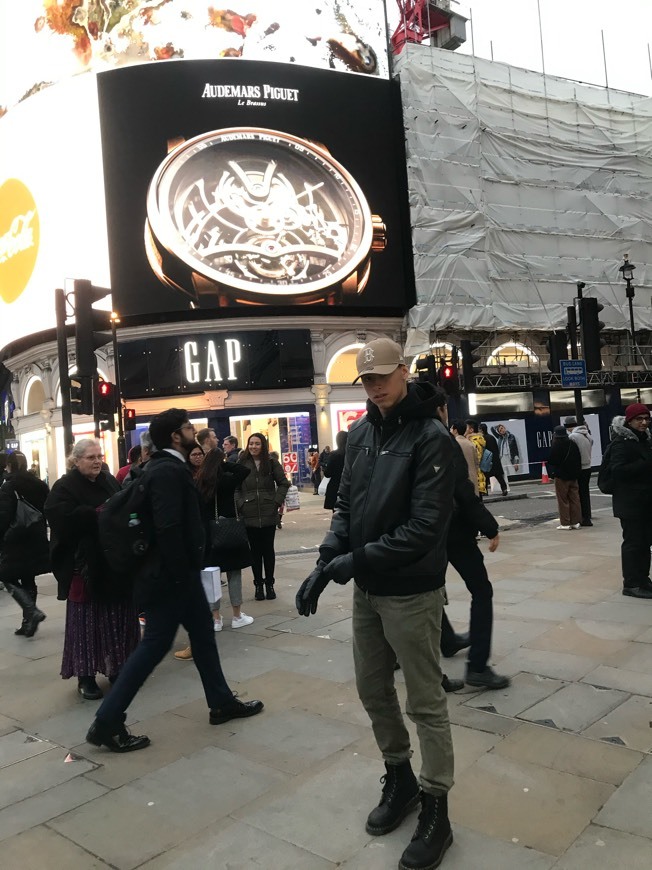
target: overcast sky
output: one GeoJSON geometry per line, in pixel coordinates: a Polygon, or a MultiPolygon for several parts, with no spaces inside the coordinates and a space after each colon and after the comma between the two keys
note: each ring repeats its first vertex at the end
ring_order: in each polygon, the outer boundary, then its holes
{"type": "MultiPolygon", "coordinates": [[[[546,73],[601,85],[605,85],[605,69],[602,46],[601,30],[604,34],[608,81],[610,87],[652,96],[652,77],[648,55],[648,44],[652,43],[652,0],[540,0],[546,73]]],[[[541,71],[541,51],[537,0],[472,0],[472,2],[452,3],[452,8],[468,17],[472,13],[475,54],[490,59],[492,41],[494,60],[541,71]]],[[[471,28],[470,22],[467,26],[467,43],[459,50],[470,55],[472,50],[471,28]]],[[[396,7],[395,0],[387,0],[388,11],[396,7]]]]}

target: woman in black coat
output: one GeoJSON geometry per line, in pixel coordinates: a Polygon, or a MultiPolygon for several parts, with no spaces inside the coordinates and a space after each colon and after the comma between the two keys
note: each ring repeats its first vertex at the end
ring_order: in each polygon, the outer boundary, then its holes
{"type": "Polygon", "coordinates": [[[16,635],[32,637],[46,616],[36,605],[37,595],[36,576],[49,572],[49,549],[45,517],[26,528],[11,527],[17,515],[18,499],[22,499],[42,514],[49,490],[46,484],[33,474],[27,471],[27,460],[22,452],[14,452],[7,457],[7,475],[0,489],[0,580],[23,610],[22,625],[15,631],[16,635]]]}
{"type": "Polygon", "coordinates": [[[323,473],[328,480],[325,496],[324,505],[324,509],[334,510],[344,465],[345,454],[348,437],[348,432],[344,431],[339,431],[336,436],[336,449],[328,454],[328,459],[323,473]]]}
{"type": "MultiPolygon", "coordinates": [[[[227,462],[223,451],[217,448],[207,453],[195,481],[200,497],[200,509],[205,528],[205,545],[204,566],[218,566],[222,572],[226,572],[230,601],[233,611],[232,628],[241,628],[255,621],[241,610],[242,598],[242,569],[251,565],[251,556],[249,548],[245,542],[241,547],[225,551],[216,550],[211,546],[210,524],[217,517],[236,518],[235,499],[235,492],[250,473],[249,469],[237,463],[227,462]]],[[[222,630],[223,622],[219,613],[219,601],[212,606],[216,631],[222,630]]]]}
{"type": "Polygon", "coordinates": [[[54,484],[45,505],[45,514],[51,528],[51,553],[52,569],[58,584],[58,600],[67,600],[63,656],[61,674],[64,680],[77,675],[79,695],[88,700],[99,700],[103,694],[95,679],[97,673],[103,673],[112,683],[139,640],[138,614],[132,600],[132,592],[127,577],[122,587],[110,576],[102,555],[98,526],[98,508],[120,488],[114,477],[104,470],[100,441],[84,439],[75,444],[70,459],[70,470],[54,484]]]}

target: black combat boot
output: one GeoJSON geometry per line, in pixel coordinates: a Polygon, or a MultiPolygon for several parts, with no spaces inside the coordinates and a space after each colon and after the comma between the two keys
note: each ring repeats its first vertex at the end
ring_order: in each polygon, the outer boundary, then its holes
{"type": "Polygon", "coordinates": [[[380,804],[369,814],[366,824],[366,832],[372,835],[383,835],[395,829],[410,811],[418,805],[420,792],[418,783],[411,767],[410,761],[407,760],[397,765],[391,765],[385,762],[386,773],[380,780],[383,786],[380,804]]]}
{"type": "Polygon", "coordinates": [[[421,799],[422,808],[419,815],[417,827],[411,842],[403,853],[399,863],[399,870],[434,870],[440,865],[446,851],[452,843],[453,837],[448,816],[448,804],[447,795],[437,797],[421,792],[421,799]]]}
{"type": "Polygon", "coordinates": [[[40,623],[46,619],[46,615],[36,607],[34,594],[15,586],[10,586],[11,594],[15,601],[21,606],[23,613],[23,623],[17,632],[27,637],[33,637],[37,630],[40,623]]]}
{"type": "Polygon", "coordinates": [[[274,588],[275,581],[273,577],[271,580],[265,580],[264,584],[266,592],[266,596],[265,596],[267,600],[273,600],[277,598],[274,588]]]}
{"type": "Polygon", "coordinates": [[[256,601],[261,601],[265,600],[265,593],[264,586],[263,582],[255,582],[255,597],[254,595],[256,601]]]}

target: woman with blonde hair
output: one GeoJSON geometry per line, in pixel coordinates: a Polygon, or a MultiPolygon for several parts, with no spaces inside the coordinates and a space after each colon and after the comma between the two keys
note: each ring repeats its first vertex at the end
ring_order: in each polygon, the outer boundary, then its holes
{"type": "Polygon", "coordinates": [[[110,577],[100,546],[98,526],[98,510],[108,498],[120,489],[116,479],[104,468],[101,443],[94,439],[82,439],[74,445],[70,458],[68,471],[53,486],[43,508],[51,529],[51,555],[52,569],[58,584],[58,600],[67,600],[61,676],[65,679],[76,676],[78,680],[78,692],[86,700],[98,700],[104,695],[96,680],[96,674],[101,673],[113,682],[139,639],[138,615],[132,600],[130,578],[110,577]]]}

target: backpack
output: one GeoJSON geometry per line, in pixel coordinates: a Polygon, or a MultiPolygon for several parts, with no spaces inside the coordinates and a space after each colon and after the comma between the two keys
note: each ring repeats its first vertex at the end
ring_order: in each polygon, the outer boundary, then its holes
{"type": "Polygon", "coordinates": [[[490,472],[492,468],[493,464],[493,454],[488,449],[484,448],[482,455],[480,460],[479,467],[482,472],[486,474],[490,472]]]}
{"type": "Polygon", "coordinates": [[[612,471],[610,463],[610,455],[613,442],[608,445],[602,459],[601,465],[599,469],[597,481],[598,487],[602,493],[609,495],[613,495],[614,491],[614,484],[612,475],[612,471]]]}
{"type": "Polygon", "coordinates": [[[152,533],[147,490],[147,478],[141,474],[130,486],[115,493],[103,504],[98,513],[99,538],[102,552],[110,570],[121,577],[136,575],[142,567],[152,540],[152,533]]]}

